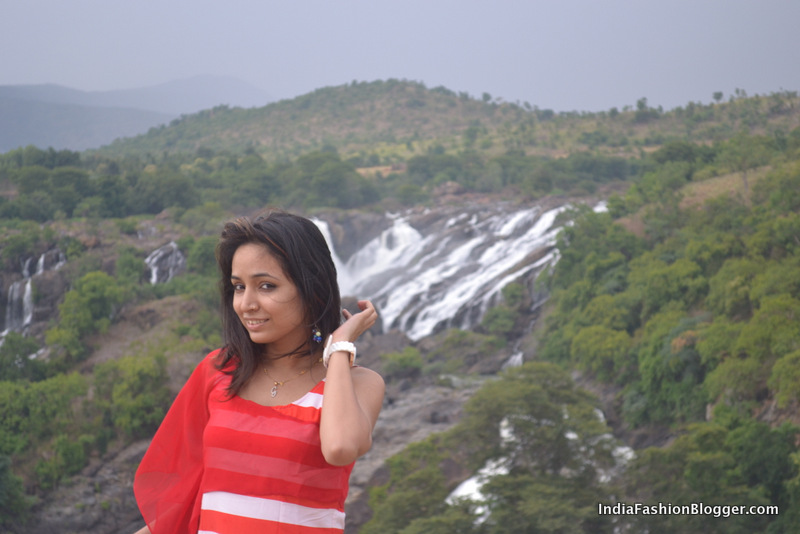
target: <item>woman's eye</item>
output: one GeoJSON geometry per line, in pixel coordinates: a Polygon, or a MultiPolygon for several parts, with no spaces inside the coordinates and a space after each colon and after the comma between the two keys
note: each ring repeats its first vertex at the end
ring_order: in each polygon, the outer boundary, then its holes
{"type": "Polygon", "coordinates": [[[232,284],[234,292],[240,292],[244,290],[244,286],[243,284],[235,283],[233,284],[232,284]]]}
{"type": "Polygon", "coordinates": [[[263,282],[259,287],[263,290],[271,290],[275,288],[275,285],[267,282],[263,282]]]}

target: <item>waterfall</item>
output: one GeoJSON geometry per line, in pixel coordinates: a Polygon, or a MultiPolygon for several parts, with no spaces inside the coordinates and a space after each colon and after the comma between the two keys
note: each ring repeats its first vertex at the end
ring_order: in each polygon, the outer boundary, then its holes
{"type": "Polygon", "coordinates": [[[186,259],[179,249],[177,244],[173,241],[155,250],[146,257],[145,262],[150,271],[150,283],[153,285],[170,281],[175,276],[185,270],[186,266],[186,259]]]}
{"type": "Polygon", "coordinates": [[[326,222],[316,221],[331,246],[339,276],[341,294],[371,299],[380,310],[385,330],[398,328],[415,341],[447,327],[468,329],[478,323],[487,309],[497,303],[503,286],[531,274],[535,275],[556,260],[554,245],[558,227],[554,226],[555,218],[566,206],[546,210],[538,206],[514,208],[504,205],[464,207],[459,213],[421,213],[389,214],[392,225],[345,261],[336,254],[326,222]]]}
{"type": "Polygon", "coordinates": [[[9,331],[21,331],[31,324],[34,315],[33,286],[34,279],[46,271],[59,269],[66,261],[65,255],[56,247],[40,255],[36,262],[35,271],[31,272],[32,257],[26,258],[21,267],[22,279],[12,283],[8,288],[2,334],[3,338],[9,331]]]}
{"type": "Polygon", "coordinates": [[[30,279],[23,279],[23,280],[12,283],[8,290],[6,305],[4,327],[3,335],[10,331],[17,331],[22,329],[25,325],[25,319],[27,315],[25,312],[25,300],[24,295],[29,292],[25,290],[29,285],[30,279]]]}
{"type": "Polygon", "coordinates": [[[517,351],[512,354],[512,356],[503,364],[502,369],[504,370],[510,368],[518,367],[524,364],[524,353],[521,351],[517,351]]]}

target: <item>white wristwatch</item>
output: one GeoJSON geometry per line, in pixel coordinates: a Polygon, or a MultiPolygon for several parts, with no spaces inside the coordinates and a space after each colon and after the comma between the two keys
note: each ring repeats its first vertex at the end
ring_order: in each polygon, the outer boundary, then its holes
{"type": "Polygon", "coordinates": [[[323,363],[325,367],[328,367],[330,356],[335,352],[341,351],[350,353],[350,365],[353,366],[356,358],[356,347],[352,342],[346,341],[333,342],[332,334],[328,339],[325,346],[323,354],[323,363]]]}

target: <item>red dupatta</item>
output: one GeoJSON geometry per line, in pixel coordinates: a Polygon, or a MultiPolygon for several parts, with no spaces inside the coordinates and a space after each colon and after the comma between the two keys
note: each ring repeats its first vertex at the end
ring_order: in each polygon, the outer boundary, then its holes
{"type": "Polygon", "coordinates": [[[176,398],[156,433],[137,470],[133,486],[135,497],[141,513],[152,534],[196,534],[199,526],[200,499],[198,494],[203,473],[203,433],[209,418],[208,402],[210,393],[217,381],[225,377],[214,365],[220,350],[212,352],[200,362],[176,398]]]}

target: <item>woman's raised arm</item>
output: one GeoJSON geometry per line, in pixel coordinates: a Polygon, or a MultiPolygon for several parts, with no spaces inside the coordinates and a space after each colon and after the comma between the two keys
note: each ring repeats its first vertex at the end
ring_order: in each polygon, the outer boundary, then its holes
{"type": "MultiPolygon", "coordinates": [[[[320,436],[323,456],[331,465],[348,465],[369,450],[372,444],[372,433],[382,406],[385,389],[385,383],[378,373],[365,368],[350,366],[350,353],[340,351],[332,354],[328,363],[320,427],[320,436]]],[[[377,321],[377,313],[370,301],[359,301],[360,312],[355,314],[344,311],[346,321],[332,334],[332,341],[354,341],[377,321]]]]}

